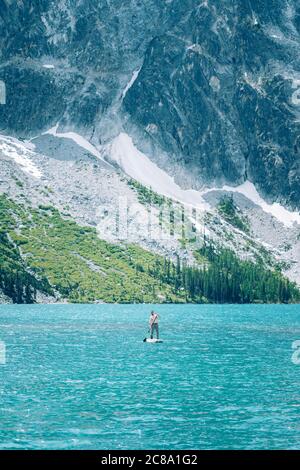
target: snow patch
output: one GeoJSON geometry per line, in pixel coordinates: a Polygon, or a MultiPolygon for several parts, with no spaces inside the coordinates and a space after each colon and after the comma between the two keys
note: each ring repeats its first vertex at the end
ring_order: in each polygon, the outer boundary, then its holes
{"type": "MultiPolygon", "coordinates": [[[[265,212],[270,214],[283,224],[288,227],[292,227],[294,223],[300,224],[300,213],[295,211],[295,212],[290,211],[278,203],[269,204],[260,196],[258,192],[253,183],[246,181],[241,185],[237,187],[233,187],[225,185],[221,188],[215,189],[224,191],[241,193],[255,204],[259,206],[265,212]]],[[[211,189],[205,192],[213,191],[211,189]]]]}
{"type": "Polygon", "coordinates": [[[59,126],[59,122],[57,125],[42,134],[45,135],[52,135],[58,138],[64,138],[69,139],[75,142],[76,144],[107,164],[107,163],[103,158],[99,150],[86,139],[80,135],[74,132],[60,133],[57,132],[59,126]]]}
{"type": "Polygon", "coordinates": [[[31,141],[25,140],[20,140],[14,137],[4,135],[0,134],[0,140],[7,142],[7,143],[12,144],[16,147],[22,151],[27,150],[34,152],[36,147],[31,141]]]}
{"type": "Polygon", "coordinates": [[[200,54],[202,53],[202,49],[201,45],[195,43],[187,47],[187,50],[190,50],[195,52],[196,53],[200,54]]]}
{"type": "Polygon", "coordinates": [[[53,127],[51,128],[47,131],[42,134],[44,135],[50,135],[57,136],[57,132],[59,125],[59,123],[58,123],[53,127]]]}
{"type": "Polygon", "coordinates": [[[28,142],[21,142],[16,139],[5,136],[0,135],[0,151],[8,157],[13,159],[21,168],[24,172],[34,177],[39,179],[42,177],[42,173],[36,165],[32,161],[30,157],[33,154],[32,149],[34,149],[34,145],[28,142]]]}
{"type": "Polygon", "coordinates": [[[256,80],[255,80],[249,76],[247,72],[245,72],[244,75],[244,81],[252,88],[258,92],[263,95],[265,94],[263,89],[262,88],[262,77],[260,77],[256,80]]]}
{"type": "Polygon", "coordinates": [[[141,70],[141,66],[140,68],[134,71],[132,76],[130,80],[127,84],[122,93],[122,101],[123,101],[130,88],[131,88],[138,77],[139,74],[141,70]]]}
{"type": "Polygon", "coordinates": [[[125,173],[145,186],[150,188],[154,191],[168,198],[171,198],[188,206],[194,207],[204,211],[209,209],[209,205],[204,200],[199,192],[195,190],[184,190],[177,185],[171,176],[161,169],[144,154],[136,148],[131,137],[127,133],[122,133],[111,142],[109,150],[110,158],[115,162],[123,169],[125,173]]]}
{"type": "Polygon", "coordinates": [[[212,76],[210,79],[209,83],[211,87],[212,87],[215,92],[216,92],[220,91],[220,81],[217,76],[212,76]]]}

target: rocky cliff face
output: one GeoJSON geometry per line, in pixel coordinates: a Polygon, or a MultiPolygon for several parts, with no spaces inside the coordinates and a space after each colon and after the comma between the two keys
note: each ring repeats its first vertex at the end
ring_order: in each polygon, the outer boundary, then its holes
{"type": "Polygon", "coordinates": [[[239,184],[248,179],[253,181],[265,197],[300,208],[300,48],[300,6],[298,0],[208,0],[201,2],[194,0],[132,0],[128,1],[112,0],[51,1],[47,0],[0,0],[0,79],[6,84],[7,104],[0,107],[0,127],[3,132],[20,136],[36,136],[59,122],[62,128],[79,132],[89,138],[99,147],[126,129],[140,147],[151,149],[152,158],[158,158],[163,153],[167,155],[166,168],[183,168],[187,179],[180,182],[198,187],[225,183],[239,184]]]}
{"type": "Polygon", "coordinates": [[[153,39],[147,49],[141,73],[125,99],[125,107],[135,121],[164,149],[195,171],[199,180],[220,183],[228,180],[238,184],[249,177],[272,198],[287,199],[292,205],[299,206],[300,194],[300,147],[299,102],[296,98],[295,88],[300,85],[299,25],[300,9],[296,12],[296,2],[237,1],[205,2],[186,13],[176,25],[165,34],[153,39]]]}

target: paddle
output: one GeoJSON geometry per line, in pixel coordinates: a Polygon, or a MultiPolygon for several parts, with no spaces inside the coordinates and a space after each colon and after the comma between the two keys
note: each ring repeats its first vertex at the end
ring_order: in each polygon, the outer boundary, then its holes
{"type": "MultiPolygon", "coordinates": [[[[143,341],[144,342],[148,341],[147,340],[147,337],[145,337],[143,341]]],[[[147,333],[150,333],[150,328],[148,328],[147,333]]]]}

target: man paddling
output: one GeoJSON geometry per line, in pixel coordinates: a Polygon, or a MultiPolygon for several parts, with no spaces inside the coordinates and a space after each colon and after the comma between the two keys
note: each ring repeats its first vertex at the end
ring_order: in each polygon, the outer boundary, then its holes
{"type": "Polygon", "coordinates": [[[159,328],[158,324],[159,320],[159,316],[156,312],[152,311],[151,312],[151,313],[149,321],[151,339],[153,339],[153,335],[156,330],[156,336],[158,340],[159,338],[159,328]]]}

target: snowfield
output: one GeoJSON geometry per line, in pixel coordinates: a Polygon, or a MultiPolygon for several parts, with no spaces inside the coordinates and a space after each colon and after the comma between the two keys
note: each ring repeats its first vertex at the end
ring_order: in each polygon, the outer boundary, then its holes
{"type": "Polygon", "coordinates": [[[300,224],[300,216],[299,212],[294,212],[290,211],[278,203],[268,204],[260,195],[252,182],[246,180],[243,184],[237,187],[226,186],[226,185],[221,188],[224,191],[241,193],[255,204],[259,206],[265,212],[270,214],[287,227],[291,227],[295,223],[300,224]]]}
{"type": "Polygon", "coordinates": [[[16,139],[5,136],[0,135],[0,151],[6,156],[14,160],[20,167],[24,172],[33,177],[39,179],[42,177],[42,173],[40,170],[32,160],[31,158],[34,154],[32,150],[34,149],[34,145],[28,142],[21,142],[16,139]]]}
{"type": "Polygon", "coordinates": [[[136,148],[131,137],[127,134],[123,132],[110,143],[109,154],[110,158],[130,177],[138,181],[145,186],[150,188],[157,193],[189,206],[194,207],[202,211],[207,211],[210,207],[204,200],[200,192],[193,190],[183,190],[179,185],[175,183],[174,179],[161,169],[144,154],[136,148]]]}

